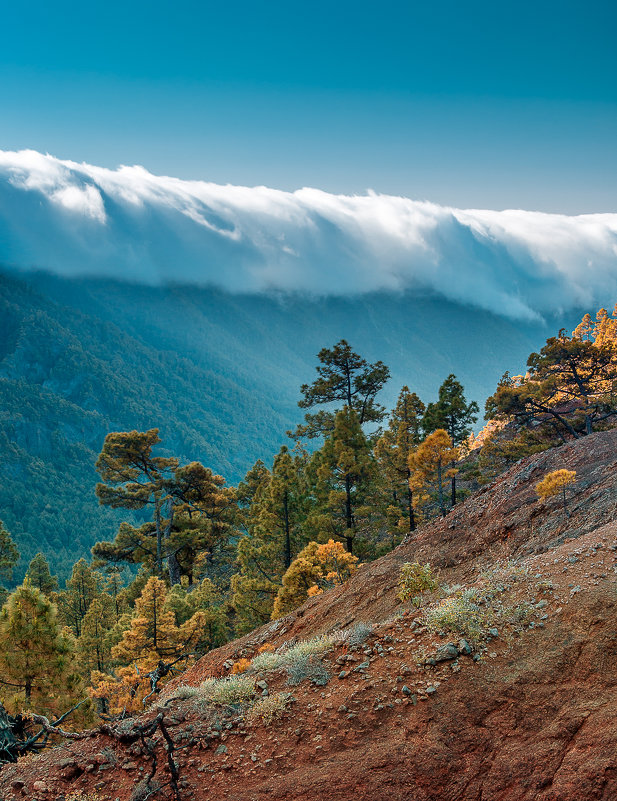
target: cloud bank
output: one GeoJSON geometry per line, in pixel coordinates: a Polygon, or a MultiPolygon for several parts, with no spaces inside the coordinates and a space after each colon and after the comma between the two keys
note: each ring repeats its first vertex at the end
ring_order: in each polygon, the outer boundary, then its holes
{"type": "Polygon", "coordinates": [[[617,300],[617,214],[569,216],[526,211],[461,210],[387,195],[342,196],[308,188],[291,193],[263,187],[242,187],[156,176],[137,166],[112,170],[58,159],[32,151],[0,152],[0,263],[23,268],[38,267],[67,276],[105,276],[148,283],[178,282],[212,285],[234,292],[297,291],[328,295],[346,295],[382,291],[436,292],[453,301],[467,303],[514,318],[529,319],[550,313],[617,300]]]}

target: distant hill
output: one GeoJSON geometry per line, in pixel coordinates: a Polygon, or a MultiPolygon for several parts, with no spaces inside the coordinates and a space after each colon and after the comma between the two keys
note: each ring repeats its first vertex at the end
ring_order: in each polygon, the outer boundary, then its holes
{"type": "Polygon", "coordinates": [[[258,457],[267,461],[286,439],[284,431],[302,419],[297,404],[300,384],[312,379],[318,350],[345,337],[368,360],[382,359],[391,368],[392,378],[381,400],[390,406],[404,383],[430,401],[442,380],[452,371],[464,382],[468,397],[482,403],[505,370],[522,370],[527,355],[563,324],[570,328],[580,315],[525,324],[428,295],[374,293],[350,299],[293,295],[230,294],[222,290],[181,286],[151,287],[108,280],[64,279],[44,273],[13,273],[7,270],[0,274],[0,515],[23,551],[20,571],[37,550],[43,550],[61,575],[99,539],[113,536],[120,515],[96,505],[94,461],[107,431],[159,427],[166,451],[185,460],[199,459],[235,483],[258,457]]]}

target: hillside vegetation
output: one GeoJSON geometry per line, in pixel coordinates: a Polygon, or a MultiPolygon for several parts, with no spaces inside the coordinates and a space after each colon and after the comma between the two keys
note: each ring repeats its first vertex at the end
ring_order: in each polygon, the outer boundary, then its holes
{"type": "Polygon", "coordinates": [[[231,295],[214,289],[145,287],[108,281],[62,279],[42,273],[5,273],[0,275],[0,515],[18,543],[22,556],[14,576],[21,577],[35,552],[43,551],[60,577],[67,578],[74,560],[87,555],[95,541],[112,537],[121,518],[108,508],[99,506],[94,495],[96,459],[108,431],[160,429],[163,452],[188,462],[195,458],[235,484],[258,458],[268,459],[286,439],[285,431],[298,423],[298,387],[312,372],[317,351],[325,344],[346,337],[370,360],[383,359],[393,374],[383,393],[383,402],[392,407],[401,386],[407,383],[426,400],[434,399],[442,378],[455,371],[472,397],[481,401],[491,392],[505,365],[515,367],[545,338],[550,328],[541,323],[525,324],[430,297],[371,295],[355,299],[290,296],[231,295]]]}

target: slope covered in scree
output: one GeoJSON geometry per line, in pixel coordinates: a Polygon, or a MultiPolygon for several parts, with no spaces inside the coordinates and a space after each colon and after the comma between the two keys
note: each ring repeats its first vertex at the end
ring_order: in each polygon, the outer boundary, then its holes
{"type": "Polygon", "coordinates": [[[153,763],[149,749],[158,755],[155,780],[165,785],[155,797],[171,798],[161,732],[148,741],[131,740],[130,730],[163,714],[174,745],[180,798],[245,801],[335,799],[339,801],[587,801],[617,798],[617,522],[617,432],[608,430],[522,461],[500,478],[385,557],[362,568],[346,585],[314,599],[292,614],[208,654],[172,685],[142,718],[70,743],[22,765],[6,767],[0,775],[0,794],[5,798],[59,799],[70,791],[98,792],[101,799],[144,799],[150,790],[143,785],[153,763]],[[251,658],[265,642],[278,648],[325,634],[333,635],[314,676],[290,687],[288,667],[257,673],[261,691],[290,693],[283,716],[268,724],[248,718],[240,706],[211,707],[198,687],[205,678],[226,675],[234,659],[251,658]],[[460,635],[428,628],[423,613],[396,601],[396,587],[401,564],[415,559],[432,564],[451,599],[460,597],[461,587],[473,587],[487,633],[472,650],[460,635]],[[569,518],[557,500],[538,502],[533,486],[546,472],[564,467],[578,472],[570,498],[569,518]],[[339,631],[361,621],[372,624],[370,632],[353,629],[352,637],[339,631]]]}

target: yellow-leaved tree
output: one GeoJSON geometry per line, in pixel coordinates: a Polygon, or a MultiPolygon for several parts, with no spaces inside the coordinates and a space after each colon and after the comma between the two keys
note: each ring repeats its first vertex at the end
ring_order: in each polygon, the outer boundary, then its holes
{"type": "Polygon", "coordinates": [[[576,471],[572,471],[565,469],[560,469],[546,474],[542,480],[535,485],[536,492],[539,498],[544,500],[551,497],[561,494],[563,502],[564,512],[568,515],[566,488],[576,481],[576,471]]]}
{"type": "Polygon", "coordinates": [[[346,581],[357,570],[358,558],[347,551],[341,543],[331,539],[323,545],[312,541],[302,550],[283,576],[283,584],[276,598],[272,615],[273,619],[286,614],[299,606],[310,596],[319,594],[346,581]]]}
{"type": "Polygon", "coordinates": [[[96,671],[92,673],[93,688],[90,694],[104,702],[105,708],[113,714],[124,711],[133,712],[140,708],[144,698],[151,689],[150,673],[158,669],[161,679],[172,677],[168,666],[183,658],[192,656],[207,624],[205,613],[199,610],[181,625],[177,625],[174,612],[167,604],[168,590],[164,581],[152,576],[146,583],[140,596],[136,601],[136,611],[121,639],[111,650],[112,657],[119,666],[111,675],[96,671]]]}
{"type": "Polygon", "coordinates": [[[425,439],[410,456],[410,465],[412,473],[410,480],[414,487],[420,489],[436,485],[439,510],[443,517],[446,513],[443,482],[445,478],[450,477],[457,471],[449,466],[458,460],[459,450],[454,447],[450,435],[443,429],[438,429],[429,434],[425,439]]]}

